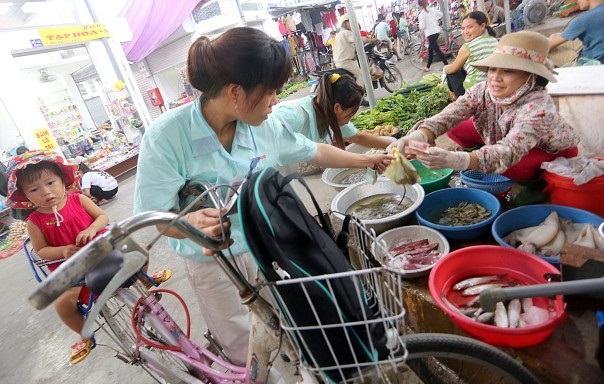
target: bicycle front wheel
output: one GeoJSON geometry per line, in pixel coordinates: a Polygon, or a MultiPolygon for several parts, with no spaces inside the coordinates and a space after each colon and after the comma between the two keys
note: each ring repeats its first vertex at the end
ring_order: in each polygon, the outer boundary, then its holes
{"type": "MultiPolygon", "coordinates": [[[[164,383],[164,379],[174,383],[187,382],[195,382],[195,378],[190,375],[189,370],[183,362],[168,351],[148,346],[140,346],[140,352],[141,358],[137,357],[136,348],[137,337],[132,327],[131,318],[132,310],[137,299],[136,295],[128,289],[122,289],[117,292],[116,296],[109,300],[101,312],[104,323],[102,328],[119,348],[120,352],[116,357],[129,364],[138,365],[150,375],[157,382],[164,383]],[[183,378],[188,378],[184,382],[183,378]]],[[[144,337],[159,344],[168,345],[157,332],[157,328],[147,324],[140,327],[140,332],[144,337]]]]}
{"type": "Polygon", "coordinates": [[[402,75],[398,68],[394,66],[390,66],[384,69],[383,80],[383,84],[385,89],[391,93],[401,88],[404,83],[402,75]]]}
{"type": "Polygon", "coordinates": [[[409,49],[409,53],[408,57],[412,66],[413,66],[418,69],[422,69],[424,65],[424,59],[422,56],[424,52],[423,53],[422,47],[422,43],[417,43],[412,45],[407,49],[409,49]]]}
{"type": "Polygon", "coordinates": [[[419,333],[401,336],[408,352],[406,363],[423,382],[430,383],[518,383],[527,384],[539,382],[531,372],[511,357],[498,349],[487,344],[471,338],[448,334],[419,333]]]}

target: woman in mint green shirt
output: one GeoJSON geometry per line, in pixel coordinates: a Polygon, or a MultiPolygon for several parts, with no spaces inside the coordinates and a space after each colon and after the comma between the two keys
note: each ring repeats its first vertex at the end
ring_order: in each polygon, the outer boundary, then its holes
{"type": "Polygon", "coordinates": [[[493,52],[498,42],[496,38],[496,34],[492,27],[489,26],[487,17],[483,12],[475,11],[470,13],[462,20],[462,35],[465,41],[460,49],[454,62],[443,67],[443,73],[447,74],[447,81],[450,89],[454,94],[456,98],[464,94],[466,90],[481,81],[486,80],[486,73],[478,70],[469,64],[473,62],[490,56],[493,52]]]}
{"type": "MultiPolygon", "coordinates": [[[[201,36],[188,48],[187,73],[190,84],[202,93],[198,100],[164,113],[146,130],[140,147],[134,201],[134,212],[178,210],[178,192],[187,181],[203,181],[218,185],[245,177],[249,172],[280,164],[302,161],[308,161],[323,167],[364,167],[376,165],[382,170],[392,157],[388,155],[355,155],[326,144],[316,143],[283,127],[282,122],[270,114],[277,101],[276,91],[285,83],[291,73],[291,59],[282,44],[255,28],[232,28],[213,40],[201,36]]],[[[184,273],[193,287],[205,322],[214,336],[234,363],[246,364],[249,333],[249,310],[241,304],[237,290],[211,257],[212,251],[204,249],[183,237],[179,232],[168,230],[170,244],[185,263],[184,273]]],[[[230,230],[232,242],[230,249],[234,262],[250,282],[255,283],[257,270],[244,242],[237,214],[228,218],[218,216],[227,214],[211,207],[186,214],[185,218],[194,226],[212,236],[220,236],[224,230],[230,230]]]]}
{"type": "Polygon", "coordinates": [[[364,90],[356,82],[354,78],[348,75],[326,74],[320,80],[316,95],[312,95],[278,104],[272,114],[282,121],[285,127],[296,133],[300,133],[314,142],[331,144],[341,149],[345,149],[345,142],[354,143],[370,148],[385,149],[392,142],[392,138],[381,136],[359,131],[350,121],[357,112],[363,98],[364,90]]]}

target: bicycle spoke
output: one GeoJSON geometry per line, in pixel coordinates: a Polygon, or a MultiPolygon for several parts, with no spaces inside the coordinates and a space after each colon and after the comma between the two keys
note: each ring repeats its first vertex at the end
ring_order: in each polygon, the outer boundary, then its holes
{"type": "Polygon", "coordinates": [[[409,59],[411,64],[416,68],[418,69],[422,69],[424,65],[423,56],[424,54],[425,56],[425,49],[424,51],[421,43],[418,43],[411,46],[410,49],[409,59]]]}

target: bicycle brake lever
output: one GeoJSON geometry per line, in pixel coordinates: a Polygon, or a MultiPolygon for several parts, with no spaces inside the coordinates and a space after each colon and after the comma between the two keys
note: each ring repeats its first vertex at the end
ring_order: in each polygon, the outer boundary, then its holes
{"type": "Polygon", "coordinates": [[[94,334],[95,320],[99,315],[102,309],[109,298],[113,296],[114,292],[118,289],[129,279],[139,271],[147,262],[147,258],[143,253],[125,254],[124,257],[124,261],[121,267],[109,282],[101,294],[97,299],[92,307],[92,309],[88,314],[83,328],[80,335],[84,338],[91,338],[94,334]]]}

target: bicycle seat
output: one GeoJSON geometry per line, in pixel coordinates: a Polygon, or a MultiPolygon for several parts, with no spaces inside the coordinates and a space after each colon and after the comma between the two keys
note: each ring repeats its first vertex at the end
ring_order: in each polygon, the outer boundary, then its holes
{"type": "MultiPolygon", "coordinates": [[[[94,296],[99,296],[113,277],[121,267],[124,260],[123,255],[120,251],[114,250],[107,255],[94,269],[86,274],[85,279],[85,284],[94,296]]],[[[133,284],[136,279],[133,275],[130,279],[123,284],[122,287],[126,288],[133,284]]]]}

